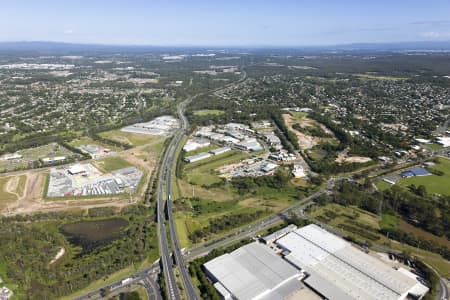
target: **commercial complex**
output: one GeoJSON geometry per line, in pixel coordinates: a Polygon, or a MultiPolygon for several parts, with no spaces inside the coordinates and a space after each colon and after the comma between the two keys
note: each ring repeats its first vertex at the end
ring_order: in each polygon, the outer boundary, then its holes
{"type": "Polygon", "coordinates": [[[418,276],[404,267],[394,268],[372,254],[365,253],[344,240],[316,225],[309,225],[301,228],[291,225],[262,239],[264,243],[254,242],[238,249],[231,253],[220,256],[204,264],[205,269],[207,274],[214,283],[216,290],[226,299],[327,299],[338,300],[357,299],[372,300],[381,299],[386,300],[419,299],[428,292],[428,288],[422,284],[418,276]]]}
{"type": "Polygon", "coordinates": [[[129,167],[112,171],[105,174],[91,164],[74,164],[76,165],[51,168],[48,182],[47,197],[61,197],[84,196],[107,195],[113,195],[128,192],[135,192],[143,176],[143,172],[139,169],[135,167],[129,167]]]}
{"type": "Polygon", "coordinates": [[[187,152],[196,150],[200,148],[206,147],[210,145],[210,141],[206,139],[196,138],[190,138],[185,144],[183,147],[183,150],[187,152]]]}
{"type": "Polygon", "coordinates": [[[300,281],[301,272],[277,255],[269,248],[259,243],[255,242],[238,249],[229,254],[225,254],[210,261],[204,265],[206,271],[210,277],[215,282],[214,286],[224,299],[262,299],[266,300],[277,299],[284,299],[290,295],[301,290],[303,286],[300,281]]]}
{"type": "Polygon", "coordinates": [[[179,123],[177,119],[172,116],[160,116],[149,122],[145,123],[139,123],[122,128],[121,131],[127,132],[144,134],[153,135],[158,135],[162,136],[167,135],[173,132],[177,128],[179,123]]]}
{"type": "Polygon", "coordinates": [[[330,233],[316,225],[308,225],[290,233],[276,241],[277,245],[287,253],[284,258],[305,273],[304,283],[326,298],[333,299],[364,299],[369,300],[374,299],[394,300],[405,299],[410,293],[420,298],[428,289],[416,280],[405,274],[406,270],[401,272],[393,268],[382,261],[358,249],[342,239],[330,233]]]}

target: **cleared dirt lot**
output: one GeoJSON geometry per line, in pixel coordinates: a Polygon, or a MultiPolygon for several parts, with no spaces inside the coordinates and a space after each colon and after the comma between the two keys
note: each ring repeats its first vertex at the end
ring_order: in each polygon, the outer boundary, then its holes
{"type": "Polygon", "coordinates": [[[290,131],[292,131],[297,137],[298,142],[301,150],[311,149],[315,146],[320,143],[321,139],[316,137],[310,136],[296,130],[291,126],[298,122],[302,127],[312,125],[312,120],[309,119],[305,117],[300,119],[298,119],[294,118],[291,114],[282,114],[285,123],[290,131]]]}
{"type": "Polygon", "coordinates": [[[348,152],[351,150],[348,148],[346,148],[340,153],[339,154],[335,161],[339,163],[363,163],[371,161],[371,158],[367,157],[357,156],[348,156],[348,152]]]}
{"type": "MultiPolygon", "coordinates": [[[[46,180],[49,173],[49,168],[34,170],[13,173],[0,176],[0,213],[5,215],[28,214],[36,212],[57,211],[80,209],[86,209],[98,207],[111,207],[122,208],[141,199],[141,196],[144,191],[152,172],[156,167],[158,158],[163,148],[165,138],[161,138],[157,140],[150,140],[147,144],[112,155],[107,157],[119,157],[145,171],[147,175],[141,184],[138,194],[131,196],[115,195],[91,198],[46,199],[44,195],[46,180]]],[[[85,161],[88,162],[96,162],[94,161],[85,161]]]]}

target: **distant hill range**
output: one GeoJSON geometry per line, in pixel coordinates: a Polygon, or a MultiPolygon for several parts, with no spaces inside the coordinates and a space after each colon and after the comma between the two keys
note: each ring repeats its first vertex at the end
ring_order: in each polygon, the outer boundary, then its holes
{"type": "Polygon", "coordinates": [[[358,43],[338,45],[318,46],[255,46],[251,47],[247,46],[240,47],[210,46],[163,46],[141,45],[114,45],[92,44],[82,44],[58,42],[34,41],[20,41],[16,42],[0,42],[0,52],[8,52],[15,51],[20,52],[55,53],[61,52],[61,53],[106,52],[122,51],[141,52],[147,51],[162,52],[178,52],[183,51],[188,52],[206,50],[225,50],[232,52],[238,51],[255,52],[262,52],[265,50],[273,51],[278,49],[282,52],[289,51],[301,51],[310,52],[317,51],[321,52],[338,51],[450,51],[450,41],[424,41],[410,42],[388,43],[358,43]]]}

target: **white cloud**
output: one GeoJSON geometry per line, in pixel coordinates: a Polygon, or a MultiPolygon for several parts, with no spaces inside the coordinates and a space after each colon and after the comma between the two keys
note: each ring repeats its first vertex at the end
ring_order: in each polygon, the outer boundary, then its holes
{"type": "Polygon", "coordinates": [[[64,34],[69,35],[73,34],[73,30],[72,29],[68,29],[64,31],[64,34]]]}
{"type": "Polygon", "coordinates": [[[434,40],[445,40],[450,39],[450,32],[445,32],[431,31],[427,31],[429,32],[424,32],[420,33],[420,37],[427,39],[434,40]]]}

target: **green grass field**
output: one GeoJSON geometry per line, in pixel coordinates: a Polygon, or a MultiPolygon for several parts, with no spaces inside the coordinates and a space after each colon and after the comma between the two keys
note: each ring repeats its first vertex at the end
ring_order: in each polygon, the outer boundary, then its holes
{"type": "Polygon", "coordinates": [[[426,187],[427,192],[432,194],[435,193],[443,195],[450,195],[450,160],[448,159],[439,158],[437,165],[429,169],[432,169],[444,172],[443,176],[432,175],[419,177],[404,178],[400,180],[397,184],[403,187],[406,187],[413,184],[417,186],[422,185],[426,187]]]}
{"type": "Polygon", "coordinates": [[[70,145],[75,147],[79,147],[85,145],[99,145],[105,148],[108,148],[114,151],[118,151],[123,150],[122,148],[113,146],[111,145],[107,145],[95,140],[90,137],[86,136],[83,136],[69,142],[70,145]]]}
{"type": "MultiPolygon", "coordinates": [[[[175,218],[176,222],[177,232],[179,236],[179,240],[181,247],[189,247],[193,245],[192,241],[189,238],[189,234],[195,231],[203,228],[208,226],[210,220],[217,218],[221,218],[225,215],[229,214],[242,213],[250,213],[259,209],[252,207],[247,207],[233,202],[224,209],[220,211],[208,212],[200,214],[195,214],[183,212],[179,212],[175,214],[175,218]]],[[[215,234],[211,234],[207,239],[212,239],[235,229],[237,228],[229,228],[231,229],[215,234]]],[[[210,200],[208,201],[214,202],[214,200],[210,200]]],[[[252,220],[253,222],[258,220],[252,220]]]]}
{"type": "Polygon", "coordinates": [[[157,155],[161,153],[163,149],[166,138],[167,137],[158,137],[144,147],[143,148],[142,150],[148,153],[155,154],[157,155]]]}
{"type": "Polygon", "coordinates": [[[206,109],[204,110],[198,110],[194,112],[194,115],[200,116],[215,115],[220,115],[224,114],[224,112],[223,110],[211,109],[206,109]]]}
{"type": "Polygon", "coordinates": [[[132,167],[133,165],[125,160],[119,157],[108,156],[100,160],[95,162],[95,164],[101,171],[105,173],[109,173],[112,171],[129,167],[132,167]]]}
{"type": "Polygon", "coordinates": [[[295,112],[290,112],[291,115],[296,119],[301,119],[307,116],[309,114],[306,112],[297,112],[293,111],[295,112]]]}
{"type": "Polygon", "coordinates": [[[185,157],[195,155],[203,152],[207,152],[214,149],[218,149],[220,147],[216,145],[209,145],[211,146],[204,147],[191,151],[185,153],[185,157]]]}
{"type": "Polygon", "coordinates": [[[39,146],[34,148],[30,148],[24,149],[17,151],[22,157],[20,160],[0,161],[0,170],[4,169],[13,170],[21,168],[26,168],[30,167],[29,162],[36,161],[43,158],[59,156],[72,157],[74,153],[56,143],[50,143],[50,144],[39,146]]]}
{"type": "Polygon", "coordinates": [[[19,181],[17,186],[16,191],[21,198],[24,195],[26,183],[27,181],[27,176],[25,175],[20,175],[19,177],[19,181]]]}
{"type": "Polygon", "coordinates": [[[184,171],[185,180],[194,184],[202,186],[208,186],[215,183],[219,182],[222,180],[218,175],[215,170],[220,167],[239,161],[243,159],[248,158],[248,154],[237,151],[232,150],[197,162],[186,164],[184,171]]]}
{"type": "Polygon", "coordinates": [[[149,135],[136,133],[126,132],[118,130],[110,130],[112,131],[108,131],[99,133],[100,136],[104,138],[123,143],[132,145],[133,146],[140,146],[148,144],[156,139],[160,138],[160,136],[149,135]]]}
{"type": "Polygon", "coordinates": [[[17,196],[14,194],[6,191],[6,187],[8,183],[12,178],[13,177],[10,176],[6,177],[0,177],[0,209],[4,209],[8,207],[8,205],[12,204],[13,203],[17,200],[17,196]]]}
{"type": "Polygon", "coordinates": [[[320,160],[325,158],[328,154],[328,152],[322,149],[318,148],[311,148],[313,149],[306,150],[306,152],[309,158],[313,160],[320,160]]]}
{"type": "Polygon", "coordinates": [[[264,210],[267,214],[281,210],[296,203],[305,195],[296,188],[311,188],[310,184],[305,181],[298,180],[294,182],[289,182],[287,186],[281,190],[263,186],[255,188],[254,193],[244,194],[239,194],[230,183],[225,183],[218,187],[208,188],[208,184],[211,184],[221,180],[214,171],[217,167],[237,161],[248,156],[237,151],[228,156],[225,154],[217,159],[203,164],[191,166],[189,164],[185,166],[185,170],[183,178],[178,180],[178,185],[180,189],[180,193],[186,202],[185,207],[194,207],[195,210],[185,209],[176,213],[177,224],[177,229],[180,236],[180,242],[183,247],[191,246],[192,241],[189,240],[189,234],[208,225],[210,220],[216,218],[220,218],[225,214],[245,213],[264,210]],[[199,185],[188,184],[188,178],[192,184],[196,180],[199,185]],[[192,199],[195,196],[202,200],[195,200],[195,205],[192,199]]]}
{"type": "Polygon", "coordinates": [[[390,188],[392,185],[384,181],[380,180],[374,184],[377,186],[377,187],[379,191],[383,191],[390,188]]]}
{"type": "Polygon", "coordinates": [[[398,216],[387,214],[383,214],[380,223],[380,227],[388,229],[389,228],[395,228],[399,225],[401,220],[400,219],[398,216]]]}
{"type": "Polygon", "coordinates": [[[431,143],[433,144],[426,144],[426,148],[427,147],[435,151],[438,151],[444,149],[444,147],[438,144],[437,144],[431,143]]]}

